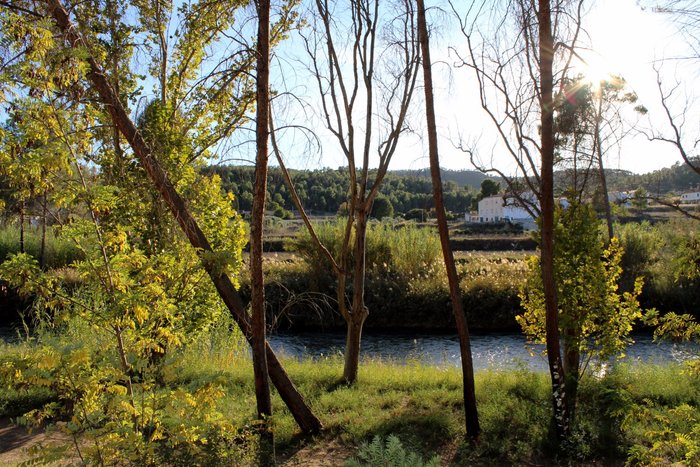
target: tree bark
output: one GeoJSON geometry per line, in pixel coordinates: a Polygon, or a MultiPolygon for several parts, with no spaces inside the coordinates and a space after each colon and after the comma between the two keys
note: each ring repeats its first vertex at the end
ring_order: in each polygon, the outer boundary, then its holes
{"type": "Polygon", "coordinates": [[[47,224],[47,190],[45,189],[42,195],[42,208],[41,231],[41,239],[39,257],[39,264],[42,269],[45,267],[46,257],[46,246],[47,224]]]}
{"type": "Polygon", "coordinates": [[[541,269],[544,293],[546,321],[546,346],[552,387],[554,424],[558,438],[562,440],[568,437],[570,425],[564,371],[559,340],[558,311],[554,270],[554,206],[553,183],[554,145],[553,109],[553,68],[554,43],[552,33],[550,0],[538,0],[539,8],[537,13],[539,28],[541,132],[541,269]]]}
{"type": "Polygon", "coordinates": [[[417,0],[417,20],[419,40],[421,46],[425,96],[431,175],[437,220],[444,261],[447,273],[453,312],[459,337],[461,359],[463,379],[463,395],[465,410],[465,423],[467,435],[473,439],[477,439],[480,432],[475,392],[474,375],[469,333],[467,321],[464,313],[457,273],[452,250],[450,246],[448,229],[444,206],[442,184],[440,171],[433,89],[429,43],[425,14],[424,0],[417,0]]]}
{"type": "Polygon", "coordinates": [[[20,199],[19,210],[20,217],[19,222],[20,232],[19,247],[20,253],[25,253],[25,203],[24,199],[20,199]]]}
{"type": "MultiPolygon", "coordinates": [[[[90,69],[87,76],[109,113],[114,123],[133,149],[135,155],[160,193],[193,247],[202,253],[212,251],[209,242],[170,181],[159,163],[154,157],[143,138],[131,120],[96,60],[91,55],[87,60],[90,69]]],[[[270,372],[270,378],[302,430],[311,433],[318,432],[322,427],[321,422],[313,413],[287,375],[272,349],[266,344],[265,348],[270,372]]],[[[219,294],[249,342],[252,344],[252,328],[241,298],[228,276],[219,272],[209,262],[203,261],[203,265],[215,286],[219,294]]],[[[70,20],[67,12],[58,0],[47,0],[49,11],[71,47],[84,47],[85,43],[70,20]]]]}
{"type": "Polygon", "coordinates": [[[366,241],[367,227],[367,217],[370,209],[366,202],[360,204],[355,221],[355,233],[353,275],[353,295],[350,313],[346,316],[347,330],[344,371],[343,378],[348,384],[352,384],[357,380],[361,343],[362,328],[369,312],[364,302],[366,241]]]}
{"type": "Polygon", "coordinates": [[[602,117],[603,83],[600,83],[598,106],[595,127],[595,144],[594,150],[597,155],[598,168],[599,178],[603,195],[605,213],[608,235],[608,242],[610,242],[614,235],[610,201],[608,192],[606,175],[604,169],[602,147],[602,143],[600,133],[600,126],[602,117]]]}
{"type": "Polygon", "coordinates": [[[256,162],[253,203],[251,215],[250,260],[251,280],[252,336],[252,354],[258,418],[262,421],[260,436],[260,450],[259,461],[260,465],[274,465],[274,439],[266,421],[272,414],[267,360],[266,355],[266,331],[263,265],[263,237],[267,184],[268,163],[269,77],[269,30],[270,0],[259,0],[257,4],[258,18],[256,90],[256,162]]]}

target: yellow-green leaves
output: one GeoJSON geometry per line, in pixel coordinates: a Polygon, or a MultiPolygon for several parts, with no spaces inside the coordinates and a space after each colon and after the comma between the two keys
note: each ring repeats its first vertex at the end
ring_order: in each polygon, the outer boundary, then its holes
{"type": "MultiPolygon", "coordinates": [[[[641,278],[636,279],[634,291],[620,293],[618,285],[622,269],[620,265],[624,251],[615,237],[606,248],[599,234],[597,217],[590,206],[572,202],[568,208],[557,209],[555,245],[555,275],[559,312],[559,323],[565,347],[574,349],[582,355],[594,356],[601,360],[620,354],[631,341],[629,335],[635,322],[640,319],[642,314],[637,298],[641,292],[643,283],[641,278]]],[[[530,272],[525,285],[519,293],[525,312],[516,318],[530,340],[540,343],[545,342],[545,327],[544,298],[538,257],[531,257],[528,262],[530,272]]]]}

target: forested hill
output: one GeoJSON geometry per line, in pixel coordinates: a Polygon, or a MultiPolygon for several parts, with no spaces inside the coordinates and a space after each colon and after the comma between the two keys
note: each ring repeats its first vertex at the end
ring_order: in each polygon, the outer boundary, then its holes
{"type": "MultiPolygon", "coordinates": [[[[428,210],[433,207],[431,179],[427,170],[418,171],[393,171],[388,173],[382,185],[376,208],[381,209],[377,216],[405,214],[413,210],[428,210]]],[[[296,188],[307,210],[314,212],[335,213],[346,200],[348,188],[348,176],[345,168],[308,171],[290,170],[296,188]]],[[[447,210],[456,213],[462,213],[470,210],[479,192],[481,182],[487,177],[475,171],[456,171],[444,170],[443,175],[444,196],[447,210]]],[[[224,189],[236,194],[239,210],[248,211],[252,204],[252,190],[254,171],[252,167],[232,166],[211,166],[205,170],[220,175],[224,189]]],[[[293,210],[293,203],[285,185],[281,171],[277,168],[270,168],[268,183],[269,210],[293,210]]]]}
{"type": "MultiPolygon", "coordinates": [[[[381,189],[378,203],[379,216],[405,214],[413,210],[428,210],[433,207],[432,192],[429,169],[389,171],[381,189]]],[[[333,169],[328,168],[312,171],[290,170],[298,192],[306,208],[311,212],[335,213],[345,201],[348,188],[348,175],[344,168],[333,169]]],[[[686,165],[678,164],[651,173],[640,175],[621,170],[606,169],[608,186],[611,191],[633,191],[641,187],[653,194],[681,193],[692,190],[700,190],[700,177],[686,165]]],[[[481,183],[488,178],[482,173],[471,170],[443,170],[442,174],[447,210],[458,214],[474,209],[481,183]]],[[[251,209],[254,172],[253,167],[233,166],[211,166],[205,171],[220,174],[224,189],[236,195],[239,210],[247,211],[251,209]]],[[[293,210],[293,205],[280,170],[271,167],[268,185],[269,210],[276,210],[280,213],[293,210]]],[[[557,185],[563,188],[567,178],[564,172],[556,172],[557,185]]],[[[496,178],[491,178],[503,187],[503,183],[496,178]]]]}
{"type": "MultiPolygon", "coordinates": [[[[482,182],[487,178],[491,178],[498,183],[499,179],[492,177],[488,177],[484,174],[478,171],[472,170],[457,170],[441,169],[441,175],[443,182],[453,182],[462,187],[467,186],[479,191],[482,182]]],[[[407,177],[430,178],[430,168],[423,168],[425,169],[413,170],[399,170],[389,171],[392,175],[400,177],[407,177]]]]}

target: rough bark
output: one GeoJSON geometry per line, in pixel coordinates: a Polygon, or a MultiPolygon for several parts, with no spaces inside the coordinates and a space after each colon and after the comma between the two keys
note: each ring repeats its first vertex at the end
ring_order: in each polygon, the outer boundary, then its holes
{"type": "Polygon", "coordinates": [[[419,40],[422,53],[422,63],[424,82],[426,116],[427,124],[432,185],[439,232],[444,261],[447,273],[452,307],[455,318],[459,338],[463,380],[463,394],[465,409],[465,422],[467,435],[473,439],[477,439],[480,431],[475,391],[473,366],[468,325],[464,313],[459,285],[459,281],[452,251],[450,247],[447,223],[444,206],[442,184],[440,171],[436,124],[434,105],[432,77],[428,34],[426,22],[424,0],[417,0],[417,20],[419,40]]]}
{"type": "Polygon", "coordinates": [[[345,315],[347,330],[344,371],[343,378],[348,384],[352,384],[357,380],[361,342],[362,329],[368,315],[369,311],[364,302],[365,280],[366,241],[367,227],[367,216],[370,209],[363,203],[356,216],[355,227],[354,261],[353,270],[353,294],[351,311],[345,315]]]}
{"type": "MultiPolygon", "coordinates": [[[[143,138],[129,117],[119,99],[96,60],[90,56],[87,60],[90,69],[87,76],[109,113],[114,123],[132,148],[135,155],[166,203],[193,247],[202,253],[213,251],[208,240],[187,208],[184,201],[176,191],[159,163],[154,157],[143,138]]],[[[269,366],[270,378],[302,430],[311,433],[320,431],[322,426],[319,420],[313,413],[287,375],[272,349],[266,344],[265,349],[269,366]]],[[[227,275],[218,272],[214,266],[203,260],[204,266],[219,294],[249,342],[251,342],[252,331],[250,321],[241,298],[227,275]]],[[[85,43],[70,20],[67,12],[58,0],[47,0],[49,12],[71,47],[83,47],[85,43]]]]}
{"type": "Polygon", "coordinates": [[[554,48],[551,19],[550,0],[538,0],[539,8],[537,13],[539,26],[541,137],[541,199],[541,271],[544,291],[546,322],[546,346],[552,387],[554,418],[556,433],[560,440],[568,437],[570,423],[565,382],[565,377],[560,348],[558,314],[554,269],[554,206],[553,183],[554,143],[553,110],[553,64],[554,48]]]}
{"type": "Polygon", "coordinates": [[[252,355],[258,418],[262,421],[260,437],[260,452],[259,461],[261,465],[274,465],[274,440],[265,420],[272,415],[266,348],[266,331],[263,265],[263,235],[267,185],[268,162],[269,78],[269,30],[270,0],[259,0],[257,3],[258,19],[256,87],[256,163],[253,202],[251,217],[250,255],[252,327],[252,355]]]}

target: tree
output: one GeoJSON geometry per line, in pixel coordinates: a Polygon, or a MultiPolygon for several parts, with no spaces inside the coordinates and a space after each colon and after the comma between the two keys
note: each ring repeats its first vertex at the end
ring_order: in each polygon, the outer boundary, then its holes
{"type": "Polygon", "coordinates": [[[558,440],[565,440],[569,435],[571,423],[565,374],[562,362],[554,270],[554,194],[553,173],[555,161],[555,141],[553,88],[566,76],[579,36],[583,1],[556,2],[553,8],[549,0],[540,0],[536,3],[519,0],[504,4],[497,2],[484,2],[472,5],[464,16],[453,6],[453,10],[460,19],[461,28],[467,43],[467,55],[460,57],[460,64],[472,70],[478,85],[481,106],[493,123],[503,148],[511,157],[516,167],[516,176],[510,176],[500,169],[482,164],[474,148],[462,147],[469,153],[473,165],[486,173],[496,173],[505,181],[508,191],[520,197],[521,204],[534,216],[540,218],[540,271],[542,278],[546,328],[546,346],[552,389],[553,419],[558,440]],[[485,11],[499,18],[489,20],[496,30],[485,34],[479,30],[485,11]],[[534,200],[522,195],[521,185],[534,196],[534,200]]]}
{"type": "Polygon", "coordinates": [[[309,61],[309,68],[320,99],[321,119],[348,163],[349,187],[347,195],[348,214],[339,257],[334,257],[314,232],[284,164],[273,133],[272,143],[288,184],[288,188],[312,238],[329,261],[338,280],[337,297],[339,310],[347,324],[347,331],[343,379],[352,384],[357,378],[363,325],[369,313],[364,301],[366,240],[368,219],[400,137],[407,129],[406,117],[417,79],[419,50],[415,39],[414,10],[412,2],[400,0],[388,10],[377,0],[351,0],[347,10],[342,10],[343,3],[315,0],[316,11],[310,22],[310,33],[302,36],[309,61]],[[379,161],[376,171],[369,170],[373,153],[379,161]],[[383,106],[380,113],[374,107],[378,101],[383,106]],[[345,296],[351,283],[351,299],[345,296]],[[374,135],[379,135],[379,143],[373,144],[374,135]]]}
{"type": "MultiPolygon", "coordinates": [[[[91,85],[99,100],[105,107],[112,122],[126,140],[133,151],[133,155],[161,195],[190,243],[199,253],[204,268],[210,277],[217,291],[246,337],[250,340],[252,335],[250,322],[240,297],[224,268],[214,260],[217,256],[199,224],[192,215],[183,199],[178,193],[164,169],[128,115],[118,95],[108,80],[107,76],[94,56],[90,54],[90,43],[82,35],[82,29],[75,26],[71,20],[68,12],[58,0],[49,0],[46,12],[61,34],[61,43],[56,45],[56,51],[81,51],[80,63],[84,63],[85,78],[91,85]]],[[[320,424],[289,379],[270,347],[266,346],[270,377],[303,430],[312,432],[320,429],[320,424]]],[[[199,148],[208,147],[211,140],[204,135],[202,139],[195,139],[199,148]]],[[[41,17],[43,12],[33,12],[30,5],[23,9],[41,17]]],[[[73,9],[72,14],[76,15],[81,11],[73,9]]],[[[227,8],[223,5],[212,5],[216,7],[227,8]]],[[[213,12],[215,18],[217,13],[213,12]]]]}
{"type": "MultiPolygon", "coordinates": [[[[675,61],[691,67],[697,64],[700,57],[700,48],[697,41],[700,36],[700,8],[694,0],[666,0],[650,2],[656,12],[669,16],[678,28],[679,35],[687,46],[687,53],[677,58],[665,59],[654,65],[659,99],[667,125],[667,129],[659,129],[657,125],[652,125],[642,133],[651,141],[660,141],[673,146],[687,167],[695,174],[700,176],[700,159],[691,152],[697,147],[698,129],[693,127],[695,120],[690,114],[696,106],[693,96],[693,85],[689,84],[686,91],[683,81],[676,77],[670,86],[664,72],[669,63],[675,61]]],[[[672,208],[690,218],[700,220],[700,216],[696,211],[680,207],[679,203],[657,196],[652,198],[656,202],[672,208]]],[[[676,73],[689,71],[682,68],[676,68],[676,73]]],[[[690,72],[695,73],[694,68],[690,72]]]]}
{"type": "MultiPolygon", "coordinates": [[[[622,352],[630,342],[629,334],[634,324],[642,315],[637,299],[642,287],[642,280],[637,278],[633,291],[622,293],[618,291],[623,251],[616,238],[609,240],[609,246],[601,239],[596,214],[590,205],[580,203],[575,196],[569,196],[570,203],[567,208],[558,207],[556,213],[556,239],[554,261],[559,319],[562,332],[564,351],[564,369],[571,414],[575,413],[578,383],[591,357],[603,362],[622,352]]],[[[530,270],[527,281],[520,294],[525,312],[516,318],[529,339],[538,342],[545,342],[545,309],[542,283],[537,256],[530,260],[530,270]]]]}
{"type": "Polygon", "coordinates": [[[479,195],[482,199],[487,197],[494,196],[498,194],[500,190],[500,184],[490,179],[485,179],[481,184],[481,190],[479,195]]]}
{"type": "MultiPolygon", "coordinates": [[[[596,166],[609,240],[614,236],[612,215],[605,171],[604,157],[609,148],[619,143],[626,135],[622,113],[624,106],[635,104],[637,100],[637,94],[628,89],[624,78],[612,75],[597,83],[591,83],[582,76],[564,80],[562,90],[556,98],[557,104],[557,116],[555,122],[557,133],[557,147],[560,165],[567,163],[571,164],[571,194],[576,194],[580,199],[587,191],[587,185],[590,179],[589,173],[592,166],[596,166]]],[[[640,114],[646,113],[646,109],[640,104],[633,108],[640,114]]]]}
{"type": "Polygon", "coordinates": [[[371,211],[371,217],[378,219],[389,218],[394,217],[394,207],[388,197],[382,195],[378,195],[375,199],[371,211]]]}
{"type": "MultiPolygon", "coordinates": [[[[429,144],[429,153],[433,191],[442,251],[450,289],[450,297],[459,337],[463,379],[463,394],[465,410],[465,422],[467,435],[473,439],[477,439],[480,431],[476,401],[473,368],[468,326],[462,305],[462,301],[459,286],[459,280],[449,239],[449,234],[443,199],[443,185],[441,179],[438,150],[437,129],[435,115],[428,29],[425,14],[425,6],[423,0],[417,0],[417,16],[418,38],[420,43],[422,55],[422,64],[424,83],[426,116],[429,144]]],[[[484,187],[485,180],[482,184],[482,192],[484,187]]]]}
{"type": "Polygon", "coordinates": [[[267,358],[265,353],[266,347],[265,298],[263,268],[263,232],[267,189],[268,167],[268,146],[269,132],[268,127],[270,102],[269,83],[270,33],[270,0],[260,0],[256,3],[258,20],[257,44],[256,97],[256,162],[254,194],[251,216],[251,231],[250,266],[251,270],[252,350],[258,418],[264,423],[261,432],[261,448],[260,465],[274,465],[274,441],[271,430],[266,426],[265,420],[272,415],[267,358]]]}

